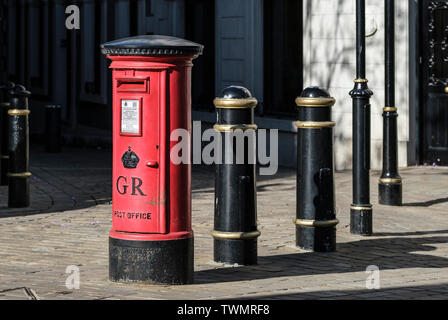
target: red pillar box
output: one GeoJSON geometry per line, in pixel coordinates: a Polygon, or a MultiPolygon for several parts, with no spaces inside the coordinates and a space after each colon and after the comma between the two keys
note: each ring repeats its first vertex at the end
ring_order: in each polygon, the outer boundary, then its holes
{"type": "Polygon", "coordinates": [[[191,226],[191,164],[173,164],[170,160],[170,150],[177,142],[170,142],[170,135],[173,130],[184,129],[191,133],[191,76],[192,60],[202,53],[203,46],[186,40],[167,36],[146,35],[117,40],[101,45],[102,51],[112,62],[110,67],[113,71],[113,224],[110,232],[109,251],[109,273],[111,281],[126,282],[141,282],[167,284],[187,284],[192,282],[193,274],[193,232],[191,226]]]}

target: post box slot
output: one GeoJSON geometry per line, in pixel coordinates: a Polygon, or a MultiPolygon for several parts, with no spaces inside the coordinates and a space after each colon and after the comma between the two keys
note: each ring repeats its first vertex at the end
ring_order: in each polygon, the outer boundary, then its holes
{"type": "Polygon", "coordinates": [[[147,92],[148,87],[147,84],[148,80],[144,79],[134,79],[130,80],[118,79],[117,82],[117,87],[118,91],[123,92],[147,92]]]}

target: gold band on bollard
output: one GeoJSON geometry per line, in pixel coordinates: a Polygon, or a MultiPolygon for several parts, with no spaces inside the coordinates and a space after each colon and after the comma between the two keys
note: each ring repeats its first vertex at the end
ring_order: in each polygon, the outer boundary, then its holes
{"type": "Polygon", "coordinates": [[[379,181],[380,183],[385,184],[400,184],[402,183],[402,179],[396,178],[380,178],[379,181]]]}
{"type": "Polygon", "coordinates": [[[306,129],[315,129],[330,128],[335,127],[335,122],[331,121],[313,122],[315,121],[296,121],[295,124],[297,128],[306,129]]]}
{"type": "Polygon", "coordinates": [[[8,110],[8,115],[13,116],[28,116],[30,114],[30,110],[26,109],[12,109],[8,110]]]}
{"type": "Polygon", "coordinates": [[[299,97],[297,98],[296,98],[295,102],[298,107],[331,107],[335,104],[336,100],[333,98],[307,98],[299,97]]]}
{"type": "Polygon", "coordinates": [[[215,124],[213,128],[214,128],[215,131],[222,132],[232,132],[236,130],[240,130],[244,131],[249,130],[257,130],[258,128],[258,126],[254,124],[237,124],[233,125],[221,124],[215,124]]]}
{"type": "Polygon", "coordinates": [[[7,173],[7,176],[13,178],[28,178],[32,176],[32,173],[30,172],[25,172],[21,173],[7,173]]]}
{"type": "Polygon", "coordinates": [[[363,207],[365,206],[358,206],[352,205],[351,208],[352,210],[363,211],[373,211],[373,207],[372,206],[366,207],[368,206],[363,207]]]}
{"type": "Polygon", "coordinates": [[[7,155],[3,155],[2,154],[1,159],[9,159],[9,156],[7,155]]]}
{"type": "Polygon", "coordinates": [[[257,106],[258,102],[255,98],[239,99],[231,99],[219,98],[215,98],[214,100],[214,104],[216,108],[227,109],[251,109],[255,108],[257,106]]]}
{"type": "Polygon", "coordinates": [[[367,79],[363,79],[357,78],[359,79],[355,79],[354,82],[357,83],[368,83],[368,80],[367,79]]]}
{"type": "Polygon", "coordinates": [[[8,102],[2,102],[1,104],[0,102],[0,107],[10,107],[10,103],[8,102]]]}
{"type": "Polygon", "coordinates": [[[293,221],[295,225],[299,226],[314,227],[331,227],[335,226],[339,224],[339,220],[338,219],[330,220],[320,220],[322,221],[315,220],[297,219],[293,221]]]}
{"type": "Polygon", "coordinates": [[[384,109],[383,107],[383,112],[396,112],[398,109],[395,107],[385,107],[384,109]]]}
{"type": "Polygon", "coordinates": [[[261,232],[257,230],[258,231],[250,232],[229,232],[213,231],[211,232],[211,236],[216,239],[237,240],[245,240],[258,238],[261,234],[261,232]]]}

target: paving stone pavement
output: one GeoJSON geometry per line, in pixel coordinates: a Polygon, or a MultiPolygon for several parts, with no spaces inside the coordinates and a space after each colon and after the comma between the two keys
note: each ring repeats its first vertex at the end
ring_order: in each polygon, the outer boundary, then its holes
{"type": "Polygon", "coordinates": [[[349,207],[351,200],[351,171],[336,173],[337,216],[340,222],[337,228],[337,252],[328,254],[304,252],[294,246],[295,235],[292,221],[295,214],[295,171],[282,168],[276,176],[258,178],[258,221],[262,235],[259,239],[259,265],[250,267],[228,266],[212,262],[212,239],[209,234],[213,225],[213,167],[193,167],[193,226],[195,233],[195,284],[184,286],[151,286],[139,284],[119,284],[108,281],[108,233],[111,227],[111,152],[107,150],[65,148],[62,154],[46,154],[38,146],[33,148],[31,156],[31,207],[26,209],[7,209],[7,187],[0,187],[0,299],[326,299],[447,299],[448,293],[448,168],[416,167],[400,169],[404,180],[404,206],[399,208],[377,205],[377,188],[378,172],[372,172],[371,186],[374,209],[374,236],[362,237],[351,235],[349,231],[349,207]],[[366,289],[367,267],[374,265],[380,269],[380,289],[366,289]],[[66,289],[67,266],[77,266],[80,271],[80,289],[66,289]]]}

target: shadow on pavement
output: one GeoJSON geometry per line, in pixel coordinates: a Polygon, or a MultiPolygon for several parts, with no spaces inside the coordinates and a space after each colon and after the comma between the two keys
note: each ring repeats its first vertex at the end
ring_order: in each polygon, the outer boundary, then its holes
{"type": "Polygon", "coordinates": [[[274,278],[339,273],[364,272],[368,266],[373,265],[377,266],[382,270],[387,270],[411,268],[448,268],[448,258],[426,254],[437,249],[433,245],[448,243],[448,236],[436,236],[434,237],[408,238],[395,237],[379,239],[371,239],[338,244],[336,252],[330,253],[298,252],[294,254],[267,256],[259,257],[257,266],[227,267],[195,272],[195,283],[210,283],[244,281],[274,278]],[[426,252],[421,255],[417,252],[426,252]]]}
{"type": "Polygon", "coordinates": [[[262,300],[309,300],[322,299],[320,300],[333,299],[339,300],[344,299],[357,300],[368,299],[379,300],[388,299],[400,299],[404,300],[413,299],[421,299],[434,297],[434,299],[441,299],[445,300],[448,293],[448,283],[445,284],[398,287],[381,288],[373,290],[372,289],[356,290],[325,290],[299,293],[262,295],[264,296],[249,297],[230,299],[231,300],[249,300],[253,299],[262,300]]]}
{"type": "Polygon", "coordinates": [[[444,197],[446,198],[442,198],[428,201],[424,202],[420,202],[414,203],[403,204],[404,207],[430,207],[434,205],[445,203],[448,203],[448,197],[444,197]]]}
{"type": "Polygon", "coordinates": [[[24,208],[8,208],[8,186],[0,186],[0,218],[25,216],[82,209],[111,202],[111,191],[112,181],[111,177],[112,167],[112,154],[110,150],[87,148],[64,148],[62,153],[45,153],[42,145],[33,145],[30,151],[30,170],[33,175],[30,179],[30,207],[24,208]]]}

